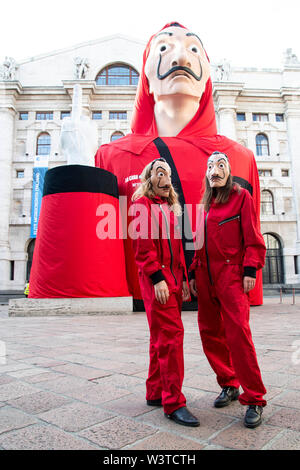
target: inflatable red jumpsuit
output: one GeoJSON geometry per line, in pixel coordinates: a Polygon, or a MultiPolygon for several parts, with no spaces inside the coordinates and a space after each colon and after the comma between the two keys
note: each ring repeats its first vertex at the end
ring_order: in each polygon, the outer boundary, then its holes
{"type": "MultiPolygon", "coordinates": [[[[134,202],[134,209],[138,211],[139,204],[147,208],[137,220],[140,227],[139,237],[133,240],[133,245],[143,299],[150,331],[150,361],[148,378],[146,382],[146,400],[157,400],[161,398],[165,413],[169,415],[179,408],[184,407],[186,403],[185,398],[181,391],[184,375],[183,340],[184,330],[181,318],[182,294],[182,282],[186,276],[184,256],[177,219],[173,212],[169,210],[169,205],[157,196],[153,199],[143,196],[134,202]],[[168,286],[170,296],[166,304],[162,304],[156,299],[153,285],[164,279],[168,286]],[[153,223],[157,228],[157,236],[153,238],[153,223]]],[[[137,233],[137,225],[133,232],[137,233]]]]}
{"type": "MultiPolygon", "coordinates": [[[[252,151],[225,137],[217,134],[211,79],[207,81],[205,90],[200,101],[198,110],[194,117],[179,134],[174,137],[159,137],[154,116],[154,102],[153,95],[149,93],[149,87],[144,68],[149,53],[152,36],[149,41],[144,52],[142,68],[133,112],[132,125],[132,133],[116,141],[101,146],[96,154],[95,161],[96,166],[101,167],[117,176],[120,196],[127,196],[128,207],[139,180],[139,176],[146,165],[155,158],[164,157],[172,169],[172,182],[178,194],[181,205],[188,204],[188,210],[185,214],[183,225],[194,233],[196,229],[196,208],[202,197],[204,190],[202,184],[205,175],[207,158],[215,151],[223,152],[228,156],[234,181],[247,189],[253,198],[256,214],[259,220],[260,204],[260,194],[259,181],[256,163],[252,151]]],[[[135,299],[142,299],[140,290],[131,239],[128,237],[125,241],[126,272],[129,291],[135,299]]],[[[250,294],[251,305],[257,305],[262,304],[262,274],[258,271],[256,287],[250,294]]],[[[187,267],[191,264],[194,252],[184,249],[187,267]]],[[[186,238],[194,239],[183,234],[183,243],[185,248],[186,238]]],[[[173,25],[169,22],[163,29],[173,25]]]]}
{"type": "Polygon", "coordinates": [[[258,227],[252,199],[248,191],[242,188],[238,189],[234,188],[231,193],[228,202],[223,204],[212,203],[208,211],[203,213],[204,221],[204,244],[202,248],[196,251],[190,271],[195,273],[196,283],[198,294],[198,323],[204,351],[217,377],[217,381],[222,388],[228,386],[237,387],[242,386],[243,392],[239,397],[240,403],[244,405],[256,405],[265,406],[266,402],[262,397],[266,392],[261,376],[251,335],[249,323],[249,300],[243,289],[243,276],[255,277],[256,270],[261,269],[264,264],[266,250],[263,238],[258,227]]]}

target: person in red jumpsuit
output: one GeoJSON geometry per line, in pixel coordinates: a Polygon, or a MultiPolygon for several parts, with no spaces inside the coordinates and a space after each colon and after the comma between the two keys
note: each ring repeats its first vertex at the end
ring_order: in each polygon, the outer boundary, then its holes
{"type": "Polygon", "coordinates": [[[206,188],[203,199],[204,209],[202,221],[204,232],[204,242],[202,247],[197,249],[190,270],[192,277],[190,287],[193,294],[198,296],[198,324],[204,351],[211,366],[215,372],[222,391],[215,401],[215,407],[227,406],[234,400],[239,399],[240,403],[248,406],[244,420],[245,426],[254,428],[260,424],[262,411],[267,402],[262,396],[267,392],[263,384],[249,325],[249,302],[247,294],[255,286],[256,271],[264,266],[266,248],[258,224],[252,199],[248,191],[233,183],[227,156],[223,153],[215,152],[207,159],[206,188]],[[239,394],[239,385],[243,388],[243,393],[239,394]]]}
{"type": "Polygon", "coordinates": [[[131,226],[131,234],[142,294],[146,311],[150,332],[150,357],[149,372],[146,384],[146,399],[148,405],[162,406],[167,417],[179,424],[187,426],[199,426],[199,420],[192,415],[186,406],[186,400],[181,390],[184,376],[183,341],[184,330],[181,318],[181,308],[183,299],[188,300],[190,296],[185,273],[186,269],[177,217],[181,210],[176,193],[171,183],[171,169],[164,159],[160,158],[154,160],[146,166],[141,175],[141,185],[133,195],[133,204],[130,211],[135,217],[131,226]]]}
{"type": "MultiPolygon", "coordinates": [[[[193,236],[196,229],[196,208],[203,194],[202,182],[205,175],[207,158],[215,150],[227,153],[230,162],[233,179],[248,190],[252,195],[258,219],[260,208],[260,194],[258,173],[253,153],[248,149],[222,135],[218,135],[213,100],[209,61],[202,43],[197,34],[177,23],[169,23],[151,37],[145,49],[131,124],[131,133],[124,137],[100,147],[95,157],[95,165],[113,173],[117,178],[120,197],[126,196],[129,205],[143,168],[155,158],[164,157],[172,169],[172,182],[179,196],[179,200],[183,210],[182,216],[184,229],[182,237],[187,267],[192,263],[194,249],[186,247],[188,241],[192,246],[193,236]]],[[[124,241],[127,280],[129,291],[138,307],[141,296],[131,239],[127,237],[124,241]]],[[[261,272],[258,270],[256,287],[249,293],[251,305],[262,305],[262,291],[261,272]]]]}

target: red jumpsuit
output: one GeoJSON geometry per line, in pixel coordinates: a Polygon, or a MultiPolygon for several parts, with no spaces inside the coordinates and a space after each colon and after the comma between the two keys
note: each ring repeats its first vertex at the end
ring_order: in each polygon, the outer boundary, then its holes
{"type": "Polygon", "coordinates": [[[134,210],[142,212],[134,220],[133,233],[139,235],[133,237],[133,245],[143,299],[150,331],[150,346],[149,351],[150,357],[149,372],[146,384],[146,400],[153,400],[161,398],[165,413],[170,414],[179,408],[185,406],[186,402],[185,398],[181,391],[184,374],[183,343],[184,330],[181,318],[182,294],[182,283],[185,276],[185,264],[177,218],[169,209],[168,204],[158,197],[151,199],[144,196],[137,200],[132,206],[134,210]],[[159,303],[155,297],[154,284],[165,279],[169,290],[169,298],[166,304],[159,303]]]}
{"type": "Polygon", "coordinates": [[[209,362],[216,374],[218,383],[221,387],[230,386],[237,387],[242,386],[243,392],[239,397],[240,403],[246,405],[251,404],[265,406],[266,402],[262,397],[267,392],[263,384],[252,339],[249,323],[249,302],[243,288],[243,276],[255,277],[256,270],[263,268],[266,250],[263,238],[259,230],[251,196],[243,187],[239,189],[234,188],[231,193],[228,202],[224,204],[218,204],[212,203],[207,213],[204,211],[204,242],[203,247],[196,251],[190,270],[195,272],[196,283],[198,295],[198,323],[204,351],[209,362]]]}

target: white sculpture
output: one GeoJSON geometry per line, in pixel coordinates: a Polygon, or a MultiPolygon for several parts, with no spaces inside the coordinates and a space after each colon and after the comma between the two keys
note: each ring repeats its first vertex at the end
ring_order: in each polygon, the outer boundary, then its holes
{"type": "Polygon", "coordinates": [[[225,59],[224,58],[221,62],[216,65],[216,71],[215,69],[216,75],[216,80],[219,81],[227,81],[230,79],[231,69],[230,63],[225,59]]]}
{"type": "Polygon", "coordinates": [[[8,57],[6,56],[4,61],[2,65],[2,69],[0,73],[2,79],[5,80],[15,80],[16,74],[16,70],[18,69],[18,65],[17,65],[15,60],[11,57],[8,57]]]}
{"type": "Polygon", "coordinates": [[[87,58],[76,57],[74,60],[75,66],[75,78],[78,79],[84,79],[86,78],[86,74],[89,67],[89,63],[87,58]]]}
{"type": "Polygon", "coordinates": [[[80,85],[76,84],[73,93],[71,117],[63,118],[60,139],[60,148],[67,161],[67,165],[76,164],[90,166],[95,166],[94,157],[98,147],[98,132],[96,123],[86,116],[82,116],[82,90],[80,85]]]}
{"type": "Polygon", "coordinates": [[[287,48],[284,54],[284,63],[287,65],[300,65],[300,63],[298,59],[297,55],[292,52],[292,48],[287,48]]]}

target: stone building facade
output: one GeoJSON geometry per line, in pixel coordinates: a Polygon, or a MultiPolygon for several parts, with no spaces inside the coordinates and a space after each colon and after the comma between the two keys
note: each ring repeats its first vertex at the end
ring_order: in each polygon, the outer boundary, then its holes
{"type": "MultiPolygon", "coordinates": [[[[34,162],[37,155],[47,155],[49,168],[66,163],[60,151],[59,142],[62,119],[70,114],[74,85],[79,82],[82,88],[84,113],[97,122],[100,145],[130,132],[130,122],[144,46],[144,42],[119,35],[115,35],[29,59],[17,64],[10,58],[6,58],[0,72],[0,291],[22,290],[29,274],[35,239],[30,238],[32,188],[34,162]]],[[[288,49],[281,69],[234,69],[225,61],[211,65],[212,71],[214,100],[219,132],[243,144],[254,152],[260,176],[261,190],[261,225],[268,250],[267,262],[264,271],[264,284],[294,284],[300,282],[300,84],[300,63],[292,51],[288,49]]]]}

